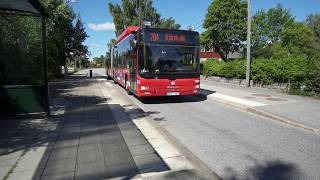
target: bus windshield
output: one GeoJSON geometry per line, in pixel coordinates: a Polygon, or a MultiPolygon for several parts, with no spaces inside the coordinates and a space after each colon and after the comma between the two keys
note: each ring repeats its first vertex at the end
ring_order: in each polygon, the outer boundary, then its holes
{"type": "Polygon", "coordinates": [[[199,62],[199,57],[198,52],[199,50],[197,46],[187,46],[175,45],[153,44],[145,44],[145,54],[144,59],[140,67],[140,73],[170,73],[197,72],[199,62]]]}

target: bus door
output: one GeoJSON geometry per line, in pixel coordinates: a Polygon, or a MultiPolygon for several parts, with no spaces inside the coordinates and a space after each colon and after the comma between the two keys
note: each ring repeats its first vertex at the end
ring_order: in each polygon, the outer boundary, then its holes
{"type": "Polygon", "coordinates": [[[131,92],[132,90],[135,94],[137,90],[137,86],[136,81],[137,80],[136,75],[137,77],[136,70],[136,60],[137,62],[136,55],[136,50],[135,48],[131,48],[130,55],[129,67],[130,75],[130,80],[131,92]]]}
{"type": "Polygon", "coordinates": [[[110,64],[108,68],[108,71],[110,72],[108,72],[110,76],[114,77],[112,76],[114,76],[113,73],[113,68],[114,54],[114,48],[111,49],[110,60],[110,64]]]}

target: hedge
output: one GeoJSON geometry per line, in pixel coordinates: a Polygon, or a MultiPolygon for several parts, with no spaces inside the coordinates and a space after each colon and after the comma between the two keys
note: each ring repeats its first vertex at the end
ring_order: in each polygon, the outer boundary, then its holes
{"type": "MultiPolygon", "coordinates": [[[[308,60],[308,58],[303,56],[299,57],[293,57],[281,59],[253,59],[251,66],[251,76],[252,80],[261,82],[265,84],[280,83],[290,83],[290,88],[294,90],[300,90],[300,88],[304,86],[306,91],[312,91],[320,94],[320,62],[318,59],[308,60]]],[[[239,78],[244,79],[246,71],[246,60],[238,60],[227,62],[219,61],[215,59],[209,59],[202,64],[204,64],[203,71],[203,76],[218,76],[228,78],[239,78]]]]}

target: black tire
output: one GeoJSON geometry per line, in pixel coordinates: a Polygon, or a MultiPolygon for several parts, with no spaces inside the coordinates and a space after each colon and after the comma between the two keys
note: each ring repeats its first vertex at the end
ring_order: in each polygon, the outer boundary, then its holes
{"type": "Polygon", "coordinates": [[[108,71],[106,71],[107,80],[110,80],[111,78],[109,75],[108,71]]]}
{"type": "Polygon", "coordinates": [[[114,75],[113,80],[114,84],[117,84],[116,77],[114,75]]]}

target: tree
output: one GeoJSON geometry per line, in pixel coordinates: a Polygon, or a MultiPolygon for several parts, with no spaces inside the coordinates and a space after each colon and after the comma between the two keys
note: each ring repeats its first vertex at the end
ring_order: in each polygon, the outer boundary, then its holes
{"type": "Polygon", "coordinates": [[[117,36],[121,34],[126,27],[134,25],[141,25],[144,20],[151,22],[152,26],[155,27],[175,29],[179,29],[180,25],[175,23],[175,21],[172,17],[168,18],[169,19],[163,18],[161,20],[161,16],[158,12],[153,6],[153,4],[151,0],[122,0],[122,1],[121,5],[109,3],[108,5],[109,7],[109,11],[111,14],[114,20],[116,30],[116,34],[117,36]]]}
{"type": "Polygon", "coordinates": [[[294,17],[290,14],[289,10],[285,9],[280,5],[282,4],[278,4],[276,8],[272,8],[267,11],[261,10],[258,11],[253,17],[253,27],[252,25],[253,31],[252,37],[253,45],[253,51],[258,50],[261,48],[263,48],[268,44],[277,42],[281,40],[281,37],[285,29],[291,26],[294,22],[294,17]]]}
{"type": "Polygon", "coordinates": [[[310,50],[312,51],[313,56],[320,58],[320,14],[312,14],[308,16],[306,22],[307,26],[311,29],[314,34],[315,40],[310,44],[311,48],[310,50]]]}
{"type": "Polygon", "coordinates": [[[71,6],[64,0],[41,0],[42,3],[49,15],[46,22],[47,30],[47,46],[48,72],[50,77],[53,78],[61,75],[60,67],[66,65],[66,60],[70,53],[71,52],[78,55],[83,54],[87,52],[87,47],[82,44],[87,37],[88,37],[83,26],[80,16],[78,16],[74,27],[73,23],[76,17],[76,16],[71,6]]]}
{"type": "Polygon", "coordinates": [[[320,14],[316,14],[318,13],[314,14],[310,14],[307,18],[306,22],[309,27],[314,32],[318,39],[320,39],[320,14]]]}
{"type": "Polygon", "coordinates": [[[247,2],[240,0],[214,0],[210,5],[207,12],[206,17],[204,21],[204,26],[207,30],[202,34],[201,38],[202,44],[208,47],[213,47],[218,50],[221,56],[226,60],[229,52],[239,52],[241,46],[243,46],[242,42],[246,41],[246,36],[247,10],[247,2]]]}
{"type": "Polygon", "coordinates": [[[49,15],[46,22],[47,30],[47,34],[48,64],[49,76],[52,78],[60,75],[61,73],[60,67],[66,65],[66,58],[73,48],[73,42],[72,38],[73,30],[73,25],[72,23],[75,17],[75,15],[71,7],[63,0],[41,0],[45,8],[49,15]]]}
{"type": "Polygon", "coordinates": [[[73,49],[76,49],[79,54],[80,55],[84,55],[88,53],[88,47],[84,45],[83,44],[87,37],[89,37],[86,32],[84,26],[84,25],[81,19],[80,14],[78,14],[75,26],[73,32],[72,36],[73,38],[73,49]]]}
{"type": "Polygon", "coordinates": [[[114,38],[110,39],[109,43],[107,43],[108,52],[112,53],[111,52],[111,48],[115,45],[116,41],[116,39],[112,39],[114,38]]]}
{"type": "Polygon", "coordinates": [[[283,32],[282,35],[282,42],[283,46],[288,48],[290,53],[295,54],[309,54],[311,47],[311,45],[315,39],[314,35],[310,28],[303,23],[299,22],[295,22],[291,25],[286,27],[283,32]]]}
{"type": "Polygon", "coordinates": [[[175,29],[179,29],[181,27],[179,23],[178,25],[172,17],[168,18],[163,18],[161,19],[159,24],[156,25],[156,27],[163,28],[175,29]]]}

